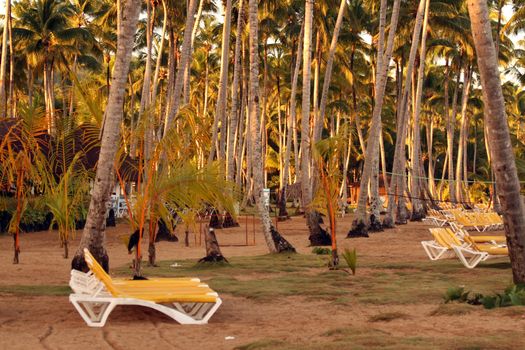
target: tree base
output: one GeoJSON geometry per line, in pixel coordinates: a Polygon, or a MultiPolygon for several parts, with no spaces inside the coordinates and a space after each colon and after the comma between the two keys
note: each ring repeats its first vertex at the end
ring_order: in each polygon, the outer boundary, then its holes
{"type": "Polygon", "coordinates": [[[277,231],[275,229],[272,225],[270,229],[272,235],[272,239],[275,245],[277,252],[278,253],[282,253],[286,252],[291,253],[296,253],[296,249],[277,231]]]}
{"type": "Polygon", "coordinates": [[[223,228],[223,224],[216,212],[214,211],[210,218],[209,227],[215,229],[221,229],[223,228]]]}
{"type": "Polygon", "coordinates": [[[395,228],[394,222],[393,218],[389,215],[386,215],[383,221],[383,223],[382,225],[384,229],[387,228],[395,228]]]}
{"type": "Polygon", "coordinates": [[[156,263],[156,247],[154,243],[155,242],[149,242],[148,249],[148,262],[149,266],[154,267],[158,267],[158,265],[156,263]]]}
{"type": "Polygon", "coordinates": [[[299,206],[298,206],[295,211],[295,215],[304,215],[305,213],[305,211],[299,206]]]}
{"type": "Polygon", "coordinates": [[[19,258],[20,250],[17,250],[15,249],[13,261],[13,264],[19,264],[19,258]]]}
{"type": "Polygon", "coordinates": [[[363,237],[367,238],[369,237],[366,223],[361,220],[355,220],[353,221],[352,228],[347,234],[347,238],[356,238],[363,237]]]}
{"type": "MultiPolygon", "coordinates": [[[[278,221],[285,221],[289,219],[290,219],[290,217],[287,211],[286,206],[286,200],[280,200],[279,203],[278,221]]],[[[281,191],[281,195],[282,197],[282,193],[281,191]]]]}
{"type": "MultiPolygon", "coordinates": [[[[106,227],[115,227],[116,225],[116,220],[115,213],[114,209],[110,209],[108,213],[108,217],[106,219],[106,227]]],[[[84,226],[83,224],[82,227],[84,226]]],[[[85,222],[84,223],[85,225],[85,222]]]]}
{"type": "Polygon", "coordinates": [[[241,226],[240,225],[239,223],[235,221],[229,212],[227,212],[224,217],[223,223],[222,224],[222,228],[237,227],[241,226]]]}
{"type": "Polygon", "coordinates": [[[403,225],[407,224],[408,218],[408,214],[406,206],[398,206],[396,218],[395,223],[397,225],[403,225]]]}
{"type": "Polygon", "coordinates": [[[149,279],[143,276],[140,276],[134,275],[132,279],[133,280],[147,280],[149,279]]]}
{"type": "Polygon", "coordinates": [[[309,238],[311,246],[330,246],[332,242],[331,237],[320,225],[322,222],[322,218],[320,213],[316,211],[313,211],[306,214],[307,220],[307,225],[309,229],[310,233],[309,238]]]}
{"type": "MultiPolygon", "coordinates": [[[[76,254],[73,258],[71,264],[71,268],[75,270],[81,271],[86,273],[90,270],[85,261],[83,253],[79,253],[81,254],[76,254]]],[[[109,272],[109,258],[106,252],[101,256],[96,256],[96,255],[92,253],[93,254],[95,258],[106,272],[109,272]]]]}
{"type": "Polygon", "coordinates": [[[174,234],[173,235],[173,231],[169,229],[167,224],[163,221],[165,220],[160,219],[158,222],[158,230],[157,234],[155,238],[155,242],[164,241],[173,242],[177,242],[179,241],[178,237],[174,234]]]}
{"type": "Polygon", "coordinates": [[[229,263],[227,259],[223,256],[219,254],[213,254],[209,255],[205,256],[207,257],[202,258],[197,262],[199,263],[229,263]]]}
{"type": "Polygon", "coordinates": [[[310,246],[331,246],[332,242],[331,241],[331,236],[327,234],[326,230],[321,229],[322,233],[317,234],[309,236],[310,246]]]}
{"type": "Polygon", "coordinates": [[[368,231],[371,232],[379,232],[383,231],[383,226],[379,218],[376,218],[376,216],[372,214],[370,217],[370,223],[368,227],[368,231]]]}
{"type": "Polygon", "coordinates": [[[412,211],[411,218],[410,216],[410,221],[416,222],[420,222],[425,216],[424,210],[422,209],[415,211],[417,210],[412,211]]]}

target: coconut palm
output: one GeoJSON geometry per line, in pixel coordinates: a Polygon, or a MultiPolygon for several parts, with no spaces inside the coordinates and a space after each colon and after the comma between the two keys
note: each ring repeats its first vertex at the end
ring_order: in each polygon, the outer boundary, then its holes
{"type": "Polygon", "coordinates": [[[487,4],[485,0],[474,0],[468,2],[468,8],[471,21],[473,38],[476,50],[485,106],[485,121],[488,125],[488,138],[491,145],[490,150],[502,208],[510,259],[515,283],[525,283],[525,277],[525,214],[525,210],[523,202],[520,196],[520,187],[516,164],[509,133],[498,65],[498,59],[492,36],[487,4]]]}
{"type": "Polygon", "coordinates": [[[251,128],[253,164],[254,190],[256,205],[257,205],[263,228],[263,232],[268,249],[272,253],[277,253],[296,250],[274,229],[271,221],[268,210],[263,200],[263,178],[262,155],[261,132],[259,94],[259,88],[258,37],[257,0],[249,0],[248,12],[249,24],[249,37],[250,67],[249,82],[250,86],[249,93],[249,111],[251,122],[251,128]]]}
{"type": "Polygon", "coordinates": [[[16,4],[13,8],[15,19],[15,25],[13,33],[25,55],[30,56],[32,61],[43,70],[44,96],[49,131],[54,130],[55,118],[55,102],[54,81],[57,65],[61,62],[65,65],[64,59],[65,55],[82,54],[74,44],[74,40],[89,40],[91,36],[90,32],[84,27],[72,27],[68,20],[74,13],[69,3],[57,0],[25,0],[16,4]]]}
{"type": "Polygon", "coordinates": [[[85,226],[81,241],[72,262],[72,268],[79,270],[87,270],[83,255],[83,249],[87,248],[107,271],[109,267],[109,259],[103,244],[104,238],[106,203],[108,201],[113,181],[113,165],[120,133],[120,123],[122,119],[124,91],[133,47],[133,40],[140,10],[139,1],[135,0],[126,1],[126,6],[123,10],[123,20],[119,34],[115,64],[113,71],[113,78],[103,124],[102,137],[95,184],[92,190],[92,194],[85,226]]]}

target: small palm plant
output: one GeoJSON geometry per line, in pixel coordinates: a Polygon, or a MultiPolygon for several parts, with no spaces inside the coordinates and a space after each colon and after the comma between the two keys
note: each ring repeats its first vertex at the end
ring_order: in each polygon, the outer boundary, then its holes
{"type": "Polygon", "coordinates": [[[332,246],[332,258],[330,264],[330,268],[337,268],[339,261],[337,249],[336,230],[336,220],[337,210],[339,203],[339,189],[342,179],[342,175],[340,169],[340,158],[344,153],[345,142],[339,137],[331,137],[320,141],[315,145],[314,154],[314,158],[320,174],[320,182],[317,193],[312,204],[315,208],[325,215],[329,217],[332,246]]]}
{"type": "Polygon", "coordinates": [[[69,245],[69,240],[74,233],[77,227],[77,222],[83,219],[86,204],[86,200],[89,193],[89,178],[86,171],[82,168],[76,170],[78,155],[68,168],[66,172],[57,179],[53,173],[48,173],[47,179],[48,183],[46,190],[44,203],[53,216],[51,226],[57,225],[61,246],[64,250],[64,258],[68,259],[69,245]]]}
{"type": "MultiPolygon", "coordinates": [[[[226,181],[220,165],[216,163],[209,165],[198,167],[196,160],[190,156],[189,145],[182,145],[181,137],[174,128],[166,134],[161,141],[147,140],[151,135],[147,130],[146,116],[138,125],[130,139],[139,140],[137,174],[137,190],[134,201],[129,201],[131,226],[139,232],[139,239],[137,243],[135,252],[134,273],[137,277],[141,276],[141,239],[147,226],[149,233],[149,263],[155,266],[155,256],[156,222],[161,219],[169,225],[173,223],[174,214],[190,225],[194,222],[198,211],[209,205],[234,213],[234,201],[231,195],[235,193],[232,183],[226,181]],[[144,144],[149,145],[149,150],[144,148],[144,144]]],[[[121,151],[120,164],[126,151],[121,151]]],[[[117,162],[116,169],[121,168],[117,162]]]]}
{"type": "Polygon", "coordinates": [[[94,138],[90,133],[93,128],[86,124],[81,127],[77,125],[73,117],[62,117],[56,124],[55,133],[49,144],[48,154],[41,154],[36,158],[35,165],[40,173],[41,185],[41,191],[44,196],[44,203],[53,216],[50,228],[56,225],[58,232],[61,246],[64,250],[64,258],[68,258],[69,242],[77,227],[77,222],[84,220],[85,209],[89,192],[89,181],[92,176],[86,169],[82,161],[85,159],[86,153],[91,151],[96,144],[90,140],[94,138]],[[79,132],[82,133],[83,142],[79,142],[79,132]]]}
{"type": "Polygon", "coordinates": [[[13,236],[14,240],[14,257],[13,261],[15,264],[19,263],[20,245],[19,237],[20,233],[20,223],[24,212],[27,206],[27,202],[36,183],[38,183],[38,173],[35,167],[35,160],[47,145],[46,139],[42,136],[45,134],[45,121],[43,112],[39,109],[20,104],[19,112],[20,118],[16,119],[4,119],[2,122],[7,128],[4,138],[0,143],[0,174],[3,190],[7,192],[13,192],[16,200],[16,205],[12,213],[12,217],[10,222],[9,231],[13,236]]]}

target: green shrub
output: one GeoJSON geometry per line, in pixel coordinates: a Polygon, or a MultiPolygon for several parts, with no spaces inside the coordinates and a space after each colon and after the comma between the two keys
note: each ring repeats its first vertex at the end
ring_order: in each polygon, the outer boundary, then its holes
{"type": "Polygon", "coordinates": [[[330,248],[316,247],[315,246],[312,250],[312,253],[318,255],[330,255],[331,253],[332,252],[330,248]]]}
{"type": "Polygon", "coordinates": [[[505,289],[503,293],[497,293],[493,295],[489,295],[485,296],[479,293],[475,293],[473,297],[469,297],[470,291],[465,292],[464,287],[453,287],[448,289],[444,296],[445,303],[456,301],[462,303],[467,303],[473,305],[482,305],[487,309],[491,309],[499,307],[518,306],[525,305],[525,285],[513,285],[505,289]]]}
{"type": "Polygon", "coordinates": [[[342,255],[348,266],[351,270],[353,275],[355,275],[357,266],[357,252],[355,248],[351,251],[349,249],[345,249],[344,253],[342,255]]]}

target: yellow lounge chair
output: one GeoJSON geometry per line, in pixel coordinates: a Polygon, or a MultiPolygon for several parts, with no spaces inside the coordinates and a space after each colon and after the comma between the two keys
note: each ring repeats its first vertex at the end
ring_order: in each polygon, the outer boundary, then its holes
{"type": "Polygon", "coordinates": [[[422,241],[421,243],[424,249],[428,256],[432,261],[436,260],[453,257],[455,252],[451,249],[453,245],[461,245],[463,244],[455,235],[449,228],[430,228],[430,232],[435,240],[429,241],[422,241]]]}
{"type": "Polygon", "coordinates": [[[428,214],[424,219],[423,217],[423,221],[430,221],[431,224],[441,227],[448,223],[450,220],[449,218],[439,211],[434,209],[430,209],[428,210],[428,214]]]}
{"type": "Polygon", "coordinates": [[[113,280],[103,269],[86,248],[84,252],[86,262],[91,272],[87,274],[72,271],[70,285],[74,292],[69,299],[89,327],[103,327],[113,309],[118,305],[138,305],[152,308],[167,315],[182,324],[206,324],[211,317],[218,309],[222,302],[217,293],[212,290],[205,284],[200,283],[200,279],[187,278],[157,279],[141,281],[119,280],[113,280]]]}
{"type": "Polygon", "coordinates": [[[487,243],[478,244],[472,237],[467,234],[463,237],[464,241],[469,245],[467,246],[463,246],[453,245],[452,247],[454,251],[464,266],[471,269],[477,266],[481,261],[485,261],[489,258],[499,256],[508,256],[508,248],[504,245],[501,244],[487,243]]]}
{"type": "Polygon", "coordinates": [[[505,236],[492,235],[474,236],[470,235],[467,231],[460,229],[456,233],[450,228],[431,228],[430,231],[434,239],[431,241],[422,241],[421,243],[425,251],[431,260],[437,260],[452,257],[456,255],[453,249],[454,246],[467,247],[471,246],[471,242],[478,243],[487,243],[492,245],[505,244],[506,240],[505,236]]]}

